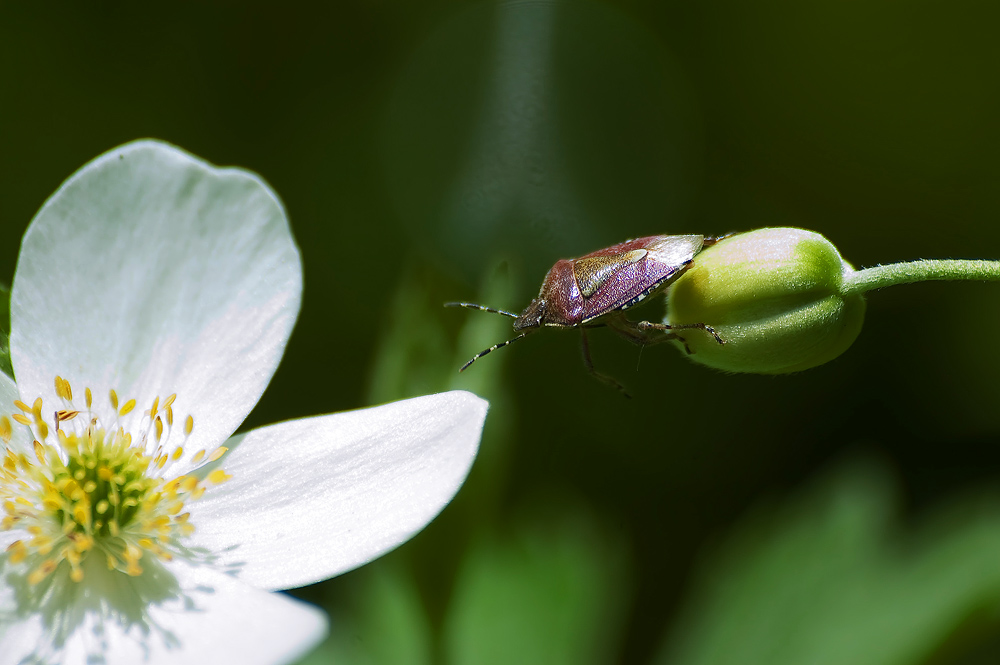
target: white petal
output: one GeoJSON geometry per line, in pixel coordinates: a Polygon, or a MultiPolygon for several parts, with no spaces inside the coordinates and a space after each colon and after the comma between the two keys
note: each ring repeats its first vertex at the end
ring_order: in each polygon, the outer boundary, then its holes
{"type": "Polygon", "coordinates": [[[25,537],[26,533],[22,530],[14,531],[0,531],[0,552],[4,551],[15,541],[25,537]]]}
{"type": "Polygon", "coordinates": [[[179,394],[173,408],[181,423],[188,413],[195,415],[195,430],[188,447],[215,447],[231,434],[257,401],[279,361],[298,312],[301,294],[301,263],[282,206],[268,186],[258,177],[240,169],[218,169],[173,147],[153,141],[140,141],[117,148],[82,167],[45,203],[24,236],[11,295],[11,355],[19,390],[28,403],[39,395],[55,407],[53,383],[56,373],[71,381],[78,402],[85,386],[93,389],[95,402],[106,402],[109,389],[115,388],[122,402],[133,397],[139,404],[129,419],[139,419],[155,395],[179,394]]]}
{"type": "Polygon", "coordinates": [[[7,442],[0,442],[18,452],[30,452],[33,441],[33,437],[29,429],[13,420],[12,415],[21,411],[14,406],[14,400],[19,399],[18,389],[13,379],[12,379],[0,370],[0,417],[6,416],[10,420],[11,428],[11,440],[7,442]]]}
{"type": "Polygon", "coordinates": [[[234,478],[190,505],[195,532],[191,540],[222,557],[222,562],[241,568],[241,580],[262,588],[291,588],[334,576],[366,563],[409,539],[439,513],[461,486],[475,457],[488,403],[470,393],[458,391],[412,399],[363,410],[292,421],[251,431],[240,439],[221,464],[234,478]]]}
{"type": "Polygon", "coordinates": [[[8,616],[9,608],[13,602],[13,595],[11,590],[7,588],[0,588],[0,640],[0,662],[4,665],[10,665],[33,662],[28,658],[36,655],[37,646],[40,642],[43,630],[40,616],[36,614],[14,619],[8,616]]]}
{"type": "Polygon", "coordinates": [[[66,589],[74,601],[66,606],[28,613],[17,607],[11,587],[0,586],[0,661],[13,664],[33,656],[70,665],[90,663],[166,665],[180,663],[237,663],[249,665],[293,662],[318,643],[326,633],[326,617],[316,609],[282,594],[264,592],[245,585],[227,575],[210,569],[174,562],[167,569],[175,575],[176,585],[159,596],[141,597],[133,593],[132,580],[117,572],[118,594],[98,598],[66,589]],[[65,627],[68,633],[57,642],[52,634],[65,627]]]}

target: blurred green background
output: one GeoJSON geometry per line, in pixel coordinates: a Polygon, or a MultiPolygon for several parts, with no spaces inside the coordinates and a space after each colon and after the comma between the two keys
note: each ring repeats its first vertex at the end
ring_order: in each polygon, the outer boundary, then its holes
{"type": "MultiPolygon", "coordinates": [[[[870,294],[866,326],[851,350],[829,365],[788,377],[732,376],[697,367],[670,347],[637,348],[601,330],[589,336],[596,365],[629,387],[630,401],[585,374],[576,332],[543,334],[483,359],[460,377],[456,369],[476,352],[511,336],[509,319],[440,306],[458,298],[518,311],[532,298],[552,262],[655,232],[719,234],[765,226],[799,226],[822,232],[856,267],[919,258],[1000,258],[1000,42],[996,38],[1000,9],[994,2],[589,0],[489,3],[380,1],[329,3],[0,3],[0,279],[13,276],[20,234],[48,195],[79,166],[116,145],[141,137],[162,138],[217,164],[242,166],[260,173],[282,196],[303,255],[306,288],[300,320],[274,381],[243,428],[452,388],[472,389],[492,401],[479,459],[457,500],[415,540],[367,567],[295,593],[330,611],[333,635],[307,662],[387,663],[980,664],[1000,662],[1000,408],[997,284],[916,284],[870,294]]],[[[647,319],[663,315],[660,299],[640,310],[647,319]]]]}

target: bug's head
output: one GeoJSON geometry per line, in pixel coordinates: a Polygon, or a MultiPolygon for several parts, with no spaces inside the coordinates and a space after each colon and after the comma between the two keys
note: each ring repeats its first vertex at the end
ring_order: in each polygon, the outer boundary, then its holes
{"type": "Polygon", "coordinates": [[[531,302],[522,312],[517,318],[513,326],[515,331],[519,331],[532,328],[536,328],[540,326],[544,320],[546,309],[546,300],[535,297],[531,302]]]}

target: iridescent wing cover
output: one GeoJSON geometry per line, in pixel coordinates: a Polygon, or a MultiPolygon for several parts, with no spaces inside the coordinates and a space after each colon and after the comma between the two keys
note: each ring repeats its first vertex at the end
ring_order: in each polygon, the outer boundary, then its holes
{"type": "Polygon", "coordinates": [[[576,280],[584,299],[580,323],[586,323],[611,312],[628,309],[666,286],[680,275],[696,254],[701,250],[704,240],[703,235],[661,235],[635,239],[597,251],[575,260],[573,264],[576,280]],[[635,285],[643,285],[640,290],[635,285]]]}

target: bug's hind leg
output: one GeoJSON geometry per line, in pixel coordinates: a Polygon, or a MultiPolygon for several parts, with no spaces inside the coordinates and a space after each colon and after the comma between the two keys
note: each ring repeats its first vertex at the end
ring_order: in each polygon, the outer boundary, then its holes
{"type": "Polygon", "coordinates": [[[597,379],[620,392],[625,398],[631,398],[631,396],[624,387],[614,379],[596,370],[593,364],[589,349],[589,345],[586,328],[581,328],[581,338],[582,342],[581,347],[584,363],[587,370],[593,377],[597,379]]]}
{"type": "Polygon", "coordinates": [[[637,330],[644,333],[651,331],[670,331],[665,335],[653,335],[661,339],[656,341],[664,341],[667,339],[677,339],[683,343],[688,354],[693,353],[682,336],[681,337],[672,331],[680,329],[701,329],[712,335],[719,345],[726,343],[713,327],[703,323],[670,325],[668,324],[660,324],[647,321],[641,321],[635,323],[637,330]]]}
{"type": "Polygon", "coordinates": [[[647,321],[635,322],[627,319],[621,312],[606,318],[604,323],[622,337],[639,346],[651,345],[672,340],[684,341],[681,337],[669,331],[671,327],[661,324],[659,328],[654,328],[658,324],[653,324],[647,321]],[[655,329],[659,332],[650,332],[655,329]]]}
{"type": "Polygon", "coordinates": [[[633,322],[622,315],[608,317],[605,323],[621,336],[638,345],[642,346],[651,345],[673,340],[681,341],[689,355],[692,352],[685,339],[673,331],[681,329],[701,329],[712,335],[720,345],[725,342],[712,327],[704,323],[673,325],[643,321],[633,322]]]}

